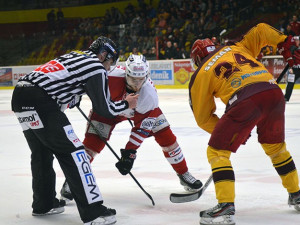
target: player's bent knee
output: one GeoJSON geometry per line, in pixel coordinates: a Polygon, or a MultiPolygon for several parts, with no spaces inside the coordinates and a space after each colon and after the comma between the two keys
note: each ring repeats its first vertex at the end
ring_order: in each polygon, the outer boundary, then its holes
{"type": "Polygon", "coordinates": [[[222,150],[216,149],[210,146],[208,146],[207,151],[207,157],[208,161],[211,165],[217,161],[222,160],[222,159],[230,161],[229,160],[231,154],[231,151],[227,150],[222,150]]]}
{"type": "Polygon", "coordinates": [[[279,156],[280,155],[284,154],[286,151],[287,153],[286,144],[285,142],[281,142],[283,143],[269,144],[261,144],[262,147],[267,155],[272,159],[273,159],[279,156]]]}

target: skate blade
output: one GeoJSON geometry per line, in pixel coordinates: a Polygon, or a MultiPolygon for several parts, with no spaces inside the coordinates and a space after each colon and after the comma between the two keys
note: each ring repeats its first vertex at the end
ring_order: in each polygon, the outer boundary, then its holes
{"type": "Polygon", "coordinates": [[[233,215],[226,215],[222,216],[212,218],[202,217],[201,216],[200,225],[235,225],[235,221],[234,220],[233,215]]]}
{"type": "Polygon", "coordinates": [[[58,208],[54,208],[49,211],[45,213],[36,213],[32,212],[32,216],[44,216],[58,214],[63,213],[65,211],[64,207],[60,207],[58,208]]]}
{"type": "Polygon", "coordinates": [[[115,215],[111,215],[113,216],[101,217],[99,217],[93,221],[91,222],[86,223],[83,225],[111,225],[116,223],[117,221],[115,215]]]}

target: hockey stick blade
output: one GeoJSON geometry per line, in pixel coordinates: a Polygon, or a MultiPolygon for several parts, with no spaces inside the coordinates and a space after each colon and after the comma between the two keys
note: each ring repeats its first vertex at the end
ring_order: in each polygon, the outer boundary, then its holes
{"type": "Polygon", "coordinates": [[[175,193],[170,194],[170,201],[173,203],[182,203],[194,201],[198,199],[199,199],[211,182],[212,180],[212,175],[210,175],[210,176],[202,188],[196,192],[192,193],[181,194],[175,193]]]}
{"type": "Polygon", "coordinates": [[[174,193],[170,194],[170,201],[173,203],[182,203],[194,201],[198,199],[199,199],[202,194],[203,190],[203,188],[202,188],[198,191],[193,193],[181,194],[174,193]]]}

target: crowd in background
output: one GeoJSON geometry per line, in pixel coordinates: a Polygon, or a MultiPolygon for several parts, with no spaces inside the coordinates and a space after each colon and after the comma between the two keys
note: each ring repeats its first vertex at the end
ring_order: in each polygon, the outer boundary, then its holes
{"type": "MultiPolygon", "coordinates": [[[[121,50],[121,59],[125,59],[128,54],[138,52],[146,55],[150,59],[177,59],[188,58],[191,45],[196,38],[212,38],[216,44],[224,44],[225,39],[221,39],[220,34],[223,30],[229,31],[238,26],[253,18],[265,15],[269,13],[292,12],[297,13],[295,17],[297,22],[297,14],[299,13],[300,3],[296,1],[277,1],[276,4],[272,1],[253,0],[251,3],[243,1],[233,0],[196,0],[192,1],[188,0],[161,0],[157,9],[141,0],[139,0],[139,7],[135,7],[129,3],[123,14],[115,7],[106,11],[104,18],[88,18],[82,20],[79,26],[78,34],[86,37],[86,48],[94,38],[92,37],[98,33],[106,34],[118,42],[121,50]],[[158,41],[159,52],[158,56],[155,55],[156,49],[156,41],[158,41]],[[121,24],[126,24],[124,30],[118,26],[121,24]],[[120,32],[111,32],[114,27],[120,32]]],[[[290,24],[293,15],[285,13],[279,22],[277,28],[286,33],[290,24]],[[278,27],[281,23],[282,27],[278,27]]]]}
{"type": "MultiPolygon", "coordinates": [[[[65,5],[78,4],[78,5],[108,3],[117,1],[83,0],[54,0],[46,3],[58,7],[56,11],[49,9],[48,20],[50,33],[58,37],[66,32],[70,33],[68,40],[64,44],[63,50],[74,49],[77,45],[79,38],[83,39],[82,49],[86,49],[97,36],[102,35],[107,36],[116,41],[120,49],[120,59],[125,61],[129,54],[144,54],[149,60],[154,59],[180,59],[189,58],[189,54],[191,46],[195,39],[210,38],[218,45],[226,43],[226,35],[231,31],[241,27],[249,22],[261,17],[276,13],[281,15],[275,24],[271,24],[287,34],[293,34],[295,27],[292,23],[299,23],[298,18],[300,6],[300,2],[291,0],[280,0],[276,1],[266,0],[253,0],[249,1],[229,0],[160,0],[157,8],[153,6],[152,1],[147,5],[144,0],[138,0],[138,6],[136,7],[129,3],[123,13],[115,7],[106,10],[104,17],[90,18],[80,18],[76,21],[72,21],[72,24],[76,24],[76,27],[69,28],[64,22],[63,8],[59,8],[65,5]],[[222,31],[226,31],[223,37],[219,36],[222,31]]],[[[31,0],[26,2],[37,7],[46,7],[44,0],[31,0]]],[[[262,55],[275,54],[271,47],[268,46],[262,50],[262,55]]],[[[43,40],[42,36],[50,36],[44,33],[42,34],[35,34],[37,40],[43,40]]],[[[20,0],[14,0],[20,3],[25,2],[20,0]]],[[[0,1],[1,3],[8,1],[0,1]]]]}
{"type": "MultiPolygon", "coordinates": [[[[108,34],[113,40],[117,40],[119,44],[122,54],[127,55],[136,50],[140,53],[145,54],[150,59],[158,57],[152,53],[156,50],[156,41],[158,41],[159,51],[158,59],[175,59],[188,58],[191,45],[196,38],[200,38],[218,36],[221,31],[235,26],[234,21],[243,18],[243,20],[249,19],[251,11],[249,5],[243,2],[235,0],[224,1],[212,0],[207,1],[203,0],[192,1],[188,0],[176,1],[167,1],[161,0],[157,9],[143,1],[139,1],[139,7],[135,7],[129,3],[123,14],[114,7],[106,11],[104,18],[91,18],[83,19],[79,26],[78,34],[86,36],[87,40],[91,41],[93,36],[98,33],[108,34]],[[120,24],[126,24],[126,28],[122,33],[122,29],[117,32],[110,32],[109,28],[120,24]],[[234,13],[244,9],[242,14],[234,13]]],[[[89,42],[87,41],[87,47],[89,42]]]]}

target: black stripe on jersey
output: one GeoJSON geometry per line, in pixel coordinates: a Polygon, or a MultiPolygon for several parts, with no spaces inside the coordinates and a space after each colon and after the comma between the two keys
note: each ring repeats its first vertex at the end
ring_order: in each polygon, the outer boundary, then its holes
{"type": "Polygon", "coordinates": [[[42,78],[46,78],[47,80],[47,78],[45,75],[44,77],[44,73],[37,71],[32,71],[32,72],[25,76],[24,78],[26,78],[34,83],[37,83],[34,81],[36,81],[42,78]]]}
{"type": "Polygon", "coordinates": [[[79,90],[78,92],[70,92],[69,94],[62,96],[64,97],[59,98],[59,103],[62,104],[68,103],[73,99],[74,95],[81,95],[85,93],[83,90],[79,90]]]}
{"type": "Polygon", "coordinates": [[[48,77],[43,74],[41,76],[37,76],[37,77],[32,79],[33,82],[38,85],[43,82],[49,79],[48,77]]]}
{"type": "MultiPolygon", "coordinates": [[[[62,57],[57,58],[58,61],[63,63],[66,66],[72,66],[72,64],[82,61],[85,59],[89,59],[87,58],[93,59],[97,59],[99,58],[95,55],[96,56],[90,55],[85,55],[73,52],[70,52],[72,53],[68,53],[74,57],[70,58],[66,58],[61,56],[62,57]]],[[[90,62],[92,61],[90,60],[89,60],[90,62]]]]}
{"type": "Polygon", "coordinates": [[[75,95],[73,93],[69,93],[65,95],[63,96],[65,97],[59,98],[59,103],[65,104],[66,103],[67,103],[71,100],[73,95],[75,95]],[[64,99],[65,99],[65,101],[61,100],[64,99]]]}
{"type": "Polygon", "coordinates": [[[70,72],[76,71],[77,70],[81,68],[89,66],[89,68],[102,68],[104,69],[103,65],[102,67],[99,60],[98,62],[96,61],[86,61],[80,60],[81,63],[77,63],[73,62],[73,66],[72,67],[68,66],[66,66],[67,70],[70,72]]]}
{"type": "Polygon", "coordinates": [[[61,102],[66,102],[69,97],[70,99],[70,96],[77,95],[81,95],[85,93],[85,91],[80,89],[73,89],[69,88],[62,91],[62,92],[58,94],[59,93],[53,94],[58,97],[61,102]],[[60,97],[61,93],[62,94],[66,92],[69,92],[69,94],[65,95],[62,96],[64,97],[60,97]]]}
{"type": "MultiPolygon", "coordinates": [[[[44,88],[49,90],[50,91],[55,90],[55,89],[60,87],[61,86],[56,86],[54,85],[62,83],[61,84],[65,83],[74,79],[75,81],[78,78],[83,77],[88,74],[93,72],[97,72],[98,69],[100,73],[101,72],[106,72],[106,70],[101,66],[95,66],[97,67],[88,68],[88,69],[81,72],[67,77],[63,79],[58,80],[50,82],[47,84],[43,85],[44,88]],[[105,71],[100,71],[103,69],[105,71]],[[53,86],[55,87],[50,87],[53,86]],[[49,87],[51,88],[48,88],[49,87]]],[[[85,81],[87,79],[83,79],[82,78],[81,83],[85,81]]]]}
{"type": "Polygon", "coordinates": [[[86,81],[86,79],[85,79],[81,81],[77,81],[73,83],[72,82],[72,86],[56,86],[56,87],[51,89],[47,89],[48,94],[59,95],[67,91],[72,91],[70,90],[76,89],[80,87],[80,85],[86,81]]]}

